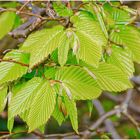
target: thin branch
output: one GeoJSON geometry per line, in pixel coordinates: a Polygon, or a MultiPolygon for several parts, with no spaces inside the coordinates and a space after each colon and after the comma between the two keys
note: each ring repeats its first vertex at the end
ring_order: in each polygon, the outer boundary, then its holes
{"type": "MultiPolygon", "coordinates": [[[[110,119],[106,119],[104,122],[105,126],[107,131],[112,134],[112,138],[115,139],[120,139],[120,137],[115,128],[111,120],[110,119]]],[[[105,112],[102,105],[101,104],[99,100],[93,100],[93,103],[99,114],[99,116],[102,116],[105,112]]]]}
{"type": "Polygon", "coordinates": [[[12,12],[16,12],[16,14],[23,14],[31,16],[33,16],[37,17],[41,19],[45,19],[45,18],[37,14],[32,13],[28,12],[24,12],[24,11],[17,12],[17,10],[15,9],[6,9],[2,8],[4,9],[0,11],[0,13],[3,12],[7,11],[12,12]]]}
{"type": "Polygon", "coordinates": [[[28,66],[30,65],[22,63],[11,59],[6,59],[8,60],[4,59],[0,59],[0,62],[7,62],[19,64],[22,66],[30,67],[28,66]]]}
{"type": "Polygon", "coordinates": [[[128,106],[129,103],[132,98],[133,90],[134,89],[129,89],[127,92],[127,94],[125,100],[124,99],[123,104],[126,104],[128,106]]]}
{"type": "Polygon", "coordinates": [[[19,13],[23,10],[26,5],[29,5],[27,4],[31,1],[29,0],[27,0],[21,7],[17,12],[18,13],[19,13]]]}
{"type": "Polygon", "coordinates": [[[32,134],[33,134],[41,138],[41,139],[45,139],[47,137],[43,136],[45,135],[43,134],[38,131],[33,131],[32,134]]]}
{"type": "Polygon", "coordinates": [[[116,114],[118,110],[119,111],[121,109],[117,108],[116,109],[112,109],[112,110],[102,115],[90,128],[91,131],[92,129],[92,131],[96,129],[102,124],[105,119],[111,116],[116,114]]]}
{"type": "Polygon", "coordinates": [[[131,79],[133,82],[139,85],[140,85],[140,76],[133,76],[131,79]]]}
{"type": "MultiPolygon", "coordinates": [[[[102,95],[102,96],[111,100],[115,102],[120,103],[123,101],[123,97],[121,96],[115,96],[110,93],[104,92],[102,95]]],[[[138,106],[131,100],[129,104],[128,103],[128,108],[133,111],[140,114],[140,107],[138,106]]]]}
{"type": "Polygon", "coordinates": [[[122,114],[128,118],[137,129],[140,134],[140,125],[130,114],[123,112],[122,114]]]}
{"type": "Polygon", "coordinates": [[[123,112],[126,113],[127,111],[126,112],[127,108],[127,105],[129,102],[131,98],[133,92],[132,91],[134,90],[131,89],[129,90],[128,90],[126,98],[122,104],[118,106],[115,107],[115,108],[108,112],[102,115],[90,128],[92,130],[94,130],[103,123],[104,120],[111,116],[116,114],[117,115],[118,115],[123,112]]]}

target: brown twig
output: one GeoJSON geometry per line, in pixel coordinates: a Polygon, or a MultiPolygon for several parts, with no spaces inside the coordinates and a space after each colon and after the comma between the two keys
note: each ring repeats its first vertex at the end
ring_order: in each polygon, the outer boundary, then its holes
{"type": "Polygon", "coordinates": [[[17,12],[17,10],[15,9],[4,9],[0,11],[1,12],[9,11],[10,12],[16,12],[16,14],[23,14],[31,16],[33,16],[37,17],[41,19],[44,19],[44,17],[40,16],[40,15],[28,12],[24,12],[24,11],[17,12]]]}
{"type": "Polygon", "coordinates": [[[122,114],[129,119],[132,123],[137,129],[140,134],[140,125],[130,114],[123,112],[122,114]]]}
{"type": "Polygon", "coordinates": [[[26,5],[29,5],[27,4],[31,1],[29,0],[27,0],[21,7],[17,12],[18,13],[20,13],[26,5]]]}
{"type": "Polygon", "coordinates": [[[14,63],[18,64],[22,66],[29,67],[29,64],[25,64],[11,59],[0,59],[0,62],[7,62],[14,63]]]}

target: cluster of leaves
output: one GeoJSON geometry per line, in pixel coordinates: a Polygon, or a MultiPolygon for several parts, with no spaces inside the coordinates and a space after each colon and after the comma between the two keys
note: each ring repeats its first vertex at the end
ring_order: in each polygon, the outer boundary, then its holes
{"type": "MultiPolygon", "coordinates": [[[[77,100],[91,100],[99,97],[102,91],[120,92],[133,87],[129,79],[133,76],[134,68],[133,62],[140,63],[140,33],[136,27],[130,24],[133,18],[131,14],[135,13],[132,9],[122,6],[118,3],[113,6],[107,3],[102,6],[94,2],[88,2],[79,10],[73,10],[65,6],[65,4],[54,2],[53,7],[58,16],[70,18],[68,25],[66,27],[57,22],[50,28],[45,28],[30,34],[28,37],[18,50],[13,50],[5,55],[0,63],[0,112],[2,112],[8,100],[8,127],[10,131],[12,130],[14,118],[17,115],[25,121],[29,127],[29,132],[30,132],[37,128],[42,128],[49,118],[52,116],[57,120],[60,126],[65,119],[70,118],[74,130],[78,133],[78,123],[76,103],[77,100]]],[[[14,27],[16,14],[12,12],[5,12],[0,15],[0,40],[14,27]]]]}

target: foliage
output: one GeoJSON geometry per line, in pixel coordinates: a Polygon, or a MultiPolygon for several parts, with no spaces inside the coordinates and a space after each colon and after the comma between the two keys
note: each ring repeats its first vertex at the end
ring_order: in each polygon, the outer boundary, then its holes
{"type": "MultiPolygon", "coordinates": [[[[61,2],[53,2],[53,9],[58,18],[64,18],[64,22],[68,20],[66,24],[58,21],[52,23],[51,27],[47,27],[43,26],[43,28],[30,34],[20,46],[19,49],[13,50],[9,52],[1,59],[0,66],[0,113],[4,110],[8,98],[8,116],[9,123],[8,127],[10,131],[12,130],[13,118],[18,114],[27,124],[30,132],[37,128],[39,128],[48,121],[52,115],[57,120],[60,125],[68,118],[70,119],[74,130],[78,133],[78,122],[76,102],[78,100],[88,100],[90,110],[92,110],[91,105],[91,100],[99,97],[103,91],[121,92],[133,87],[133,86],[129,79],[133,76],[134,70],[134,62],[140,63],[140,33],[137,28],[130,24],[131,18],[129,10],[114,7],[107,3],[101,7],[97,2],[88,2],[80,9],[75,10],[61,2]]],[[[16,26],[16,14],[13,12],[3,12],[0,16],[0,39],[1,39],[16,26]]]]}

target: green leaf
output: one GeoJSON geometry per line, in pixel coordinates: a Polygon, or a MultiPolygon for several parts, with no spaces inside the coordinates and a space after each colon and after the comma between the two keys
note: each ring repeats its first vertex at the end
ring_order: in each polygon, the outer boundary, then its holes
{"type": "Polygon", "coordinates": [[[61,66],[64,66],[67,60],[69,48],[69,40],[67,36],[66,35],[63,39],[62,43],[58,48],[58,61],[61,66]]]}
{"type": "Polygon", "coordinates": [[[73,15],[73,11],[64,5],[65,4],[53,2],[53,7],[56,12],[59,16],[67,17],[68,16],[72,16],[73,15]]]}
{"type": "Polygon", "coordinates": [[[93,73],[96,77],[98,83],[101,89],[104,90],[117,92],[125,90],[129,88],[132,88],[132,85],[129,80],[127,75],[123,72],[117,67],[111,64],[109,64],[102,62],[97,69],[91,66],[87,66],[87,67],[91,73],[93,73]]]}
{"type": "Polygon", "coordinates": [[[38,128],[40,132],[44,134],[45,133],[46,125],[47,124],[44,124],[38,128]]]}
{"type": "Polygon", "coordinates": [[[111,40],[119,44],[125,46],[123,47],[128,47],[132,52],[133,56],[133,60],[136,62],[140,63],[140,38],[139,40],[140,36],[140,32],[134,27],[130,26],[119,25],[121,26],[116,26],[116,29],[115,30],[111,32],[110,37],[111,40]]]}
{"type": "MultiPolygon", "coordinates": [[[[20,64],[12,62],[0,62],[0,84],[2,84],[6,82],[12,81],[18,79],[20,77],[21,77],[27,72],[28,68],[27,66],[24,66],[20,64]]],[[[6,54],[3,59],[6,60],[11,60],[24,64],[28,64],[29,62],[29,55],[16,50],[15,50],[13,51],[12,51],[6,54]]]]}
{"type": "Polygon", "coordinates": [[[60,46],[60,43],[63,38],[65,34],[64,30],[63,32],[63,27],[61,26],[56,26],[50,29],[46,29],[39,31],[36,32],[30,35],[29,36],[25,41],[22,47],[20,48],[26,52],[30,53],[31,54],[30,61],[30,68],[35,67],[33,66],[37,65],[46,59],[48,56],[50,54],[58,47],[60,46]]]}
{"type": "Polygon", "coordinates": [[[75,66],[71,66],[67,67],[63,67],[58,70],[56,74],[56,80],[60,80],[62,82],[61,86],[64,88],[68,95],[70,99],[71,98],[78,100],[84,100],[97,98],[101,93],[101,91],[98,86],[96,81],[83,69],[79,67],[75,66]]]}
{"type": "Polygon", "coordinates": [[[60,126],[62,123],[65,119],[65,118],[62,112],[60,111],[59,106],[59,98],[60,98],[62,97],[58,97],[57,100],[53,113],[54,114],[52,114],[55,119],[58,123],[60,126]]]}
{"type": "Polygon", "coordinates": [[[6,99],[7,95],[7,91],[8,87],[5,85],[1,85],[0,88],[0,114],[4,109],[5,108],[7,101],[7,97],[6,99]]]}
{"type": "Polygon", "coordinates": [[[73,22],[75,28],[75,33],[78,39],[79,48],[78,55],[79,59],[83,60],[84,61],[89,64],[94,65],[92,66],[97,67],[100,59],[101,59],[101,56],[102,50],[101,46],[105,46],[107,42],[107,41],[101,28],[100,29],[100,24],[96,21],[90,16],[85,12],[80,12],[82,13],[77,13],[77,16],[73,16],[71,19],[72,23],[73,22]]]}
{"type": "Polygon", "coordinates": [[[73,129],[77,132],[75,133],[78,133],[78,118],[76,104],[74,100],[70,100],[66,94],[67,93],[63,94],[64,96],[64,100],[67,111],[71,121],[73,129]]]}
{"type": "Polygon", "coordinates": [[[81,31],[88,35],[90,39],[91,38],[93,38],[91,39],[99,45],[97,46],[104,46],[108,43],[107,42],[106,38],[100,26],[99,22],[95,20],[93,16],[89,15],[89,13],[85,11],[81,11],[81,12],[76,13],[76,15],[70,18],[72,19],[70,19],[71,21],[74,25],[73,25],[76,29],[76,31],[81,31]]]}
{"type": "Polygon", "coordinates": [[[89,64],[94,65],[92,66],[97,67],[100,59],[101,59],[101,54],[102,50],[100,46],[96,45],[98,44],[85,32],[79,31],[77,32],[76,33],[77,37],[79,38],[80,46],[78,54],[79,58],[80,59],[84,61],[89,64]]]}
{"type": "Polygon", "coordinates": [[[28,109],[23,112],[19,114],[20,118],[25,122],[27,122],[30,109],[31,108],[28,109]]]}
{"type": "Polygon", "coordinates": [[[92,100],[87,100],[87,102],[89,113],[89,115],[90,117],[93,109],[93,105],[92,100]]]}
{"type": "Polygon", "coordinates": [[[54,79],[55,78],[55,74],[57,70],[57,68],[53,67],[46,67],[45,70],[44,74],[47,79],[54,79]]]}
{"type": "Polygon", "coordinates": [[[34,77],[36,78],[31,79],[30,81],[26,82],[27,83],[20,86],[22,87],[18,88],[20,89],[15,92],[17,92],[15,96],[13,97],[9,106],[9,116],[10,118],[18,114],[24,113],[24,112],[30,108],[34,98],[37,93],[37,88],[40,88],[40,86],[44,81],[40,78],[34,77]]]}
{"type": "Polygon", "coordinates": [[[1,14],[0,17],[0,39],[2,39],[12,28],[13,27],[16,15],[15,13],[11,12],[5,12],[1,14]]]}
{"type": "Polygon", "coordinates": [[[131,15],[127,12],[121,9],[110,6],[110,4],[106,4],[105,3],[104,8],[106,15],[107,20],[109,24],[112,24],[114,20],[115,25],[116,24],[124,24],[129,22],[131,18],[131,15]]]}
{"type": "Polygon", "coordinates": [[[29,130],[30,132],[35,129],[39,127],[45,123],[50,117],[53,112],[55,106],[56,100],[56,95],[54,89],[53,89],[48,81],[45,81],[42,85],[38,91],[36,97],[35,95],[35,99],[32,101],[32,103],[33,101],[32,106],[30,110],[27,123],[29,127],[29,130]]]}
{"type": "Polygon", "coordinates": [[[100,24],[102,30],[107,40],[108,38],[108,34],[104,21],[100,11],[101,11],[101,9],[97,4],[95,7],[94,5],[94,10],[96,14],[98,20],[100,24]]]}
{"type": "Polygon", "coordinates": [[[9,119],[8,117],[8,120],[7,127],[11,134],[14,124],[14,117],[11,118],[9,119]]]}
{"type": "Polygon", "coordinates": [[[112,49],[112,51],[111,55],[107,57],[107,63],[109,63],[116,66],[124,72],[124,74],[127,74],[130,79],[133,75],[134,69],[134,65],[132,59],[132,55],[131,51],[127,48],[124,48],[116,46],[113,45],[111,49],[112,49]]]}
{"type": "Polygon", "coordinates": [[[11,86],[9,89],[8,97],[7,95],[8,103],[8,116],[7,127],[11,134],[14,124],[14,116],[10,117],[9,106],[10,102],[11,104],[11,99],[12,99],[14,94],[13,93],[11,90],[11,86]]]}

